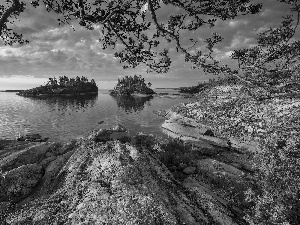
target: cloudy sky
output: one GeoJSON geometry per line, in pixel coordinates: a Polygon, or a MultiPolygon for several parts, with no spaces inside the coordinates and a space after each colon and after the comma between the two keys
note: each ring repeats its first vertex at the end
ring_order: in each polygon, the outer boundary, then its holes
{"type": "MultiPolygon", "coordinates": [[[[35,9],[28,4],[25,12],[21,14],[20,21],[15,23],[15,30],[23,34],[25,39],[31,42],[26,45],[5,46],[0,39],[0,90],[13,89],[23,89],[30,88],[44,84],[49,77],[65,75],[70,77],[82,75],[95,80],[99,88],[104,88],[108,89],[113,88],[118,78],[128,75],[140,74],[144,76],[147,82],[150,81],[155,88],[160,87],[175,87],[196,85],[199,82],[206,81],[213,76],[207,76],[200,70],[190,70],[191,65],[184,62],[184,57],[176,53],[174,49],[171,49],[173,65],[167,74],[146,73],[146,68],[143,66],[133,69],[123,70],[118,59],[113,57],[114,51],[109,49],[105,51],[101,49],[101,45],[98,41],[100,33],[98,29],[91,31],[86,30],[74,23],[72,27],[68,25],[64,26],[59,26],[56,15],[52,13],[47,13],[43,7],[35,9]]],[[[260,13],[256,15],[249,15],[226,21],[218,21],[215,27],[211,29],[205,26],[192,35],[197,36],[200,40],[207,37],[213,32],[217,32],[225,38],[222,43],[217,45],[215,50],[219,59],[230,65],[235,65],[229,57],[232,50],[256,45],[256,39],[257,33],[270,27],[277,26],[281,20],[283,16],[288,14],[289,10],[288,6],[276,0],[255,0],[254,3],[262,3],[263,7],[260,13]]],[[[170,9],[162,9],[161,15],[165,14],[164,10],[170,9]]],[[[184,38],[189,38],[188,33],[184,38]]]]}

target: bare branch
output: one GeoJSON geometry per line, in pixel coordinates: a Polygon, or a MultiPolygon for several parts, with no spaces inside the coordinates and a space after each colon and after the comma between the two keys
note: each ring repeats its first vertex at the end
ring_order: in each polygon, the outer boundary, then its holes
{"type": "Polygon", "coordinates": [[[151,0],[148,0],[149,9],[151,13],[151,15],[157,29],[162,32],[166,34],[167,34],[174,39],[176,43],[176,47],[182,51],[182,53],[187,53],[187,50],[182,47],[180,43],[179,37],[177,36],[173,33],[165,29],[159,25],[155,12],[153,5],[151,0]]]}
{"type": "Polygon", "coordinates": [[[110,27],[114,32],[115,34],[119,39],[125,47],[125,48],[131,52],[133,54],[134,54],[132,50],[131,49],[131,48],[125,41],[114,27],[111,23],[112,22],[108,21],[107,22],[110,27]]]}
{"type": "Polygon", "coordinates": [[[83,19],[85,15],[84,5],[83,4],[83,0],[78,0],[78,4],[80,11],[80,18],[83,19]]]}

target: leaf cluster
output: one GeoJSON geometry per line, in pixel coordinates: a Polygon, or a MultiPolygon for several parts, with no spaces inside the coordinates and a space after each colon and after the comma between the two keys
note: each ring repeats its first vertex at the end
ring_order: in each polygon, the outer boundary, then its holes
{"type": "MultiPolygon", "coordinates": [[[[191,38],[189,46],[185,44],[184,33],[189,32],[193,32],[204,26],[213,27],[218,19],[221,20],[233,19],[239,15],[254,14],[259,12],[262,4],[250,4],[251,0],[220,0],[216,1],[208,0],[203,1],[193,0],[185,0],[181,1],[175,0],[95,0],[91,1],[83,0],[33,0],[31,3],[35,8],[42,4],[46,7],[47,11],[53,11],[59,15],[59,23],[69,24],[72,20],[77,20],[81,26],[83,26],[90,30],[97,28],[101,33],[99,40],[102,44],[103,49],[112,48],[116,50],[115,55],[126,68],[130,67],[134,68],[142,63],[148,67],[148,71],[163,72],[167,72],[172,62],[170,55],[169,48],[173,45],[177,51],[184,55],[186,61],[204,69],[207,72],[224,72],[225,68],[218,68],[218,61],[212,59],[212,51],[214,46],[223,39],[219,35],[214,33],[212,37],[205,40],[207,47],[207,52],[198,51],[193,54],[190,50],[201,40],[197,38],[191,38]],[[173,8],[174,13],[167,15],[163,21],[159,15],[160,10],[165,7],[173,8]]],[[[24,9],[14,11],[18,13],[24,9]]],[[[23,8],[25,3],[21,3],[23,8]]],[[[4,21],[4,25],[8,21],[4,21]]]]}

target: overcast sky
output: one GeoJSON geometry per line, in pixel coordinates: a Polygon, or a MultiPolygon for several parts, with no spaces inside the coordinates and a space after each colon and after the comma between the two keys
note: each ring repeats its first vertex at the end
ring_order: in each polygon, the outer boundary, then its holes
{"type": "MultiPolygon", "coordinates": [[[[16,30],[24,35],[24,38],[30,41],[30,44],[22,46],[17,45],[13,46],[5,46],[0,39],[0,90],[13,89],[26,89],[41,85],[50,77],[65,75],[70,77],[77,76],[85,76],[89,79],[94,79],[100,88],[110,89],[114,87],[118,78],[127,75],[141,74],[146,80],[151,82],[154,88],[159,87],[175,87],[196,85],[199,82],[205,81],[212,77],[206,75],[200,70],[190,70],[191,65],[184,62],[184,57],[176,53],[174,49],[171,49],[173,64],[170,71],[166,74],[146,73],[146,68],[143,66],[133,69],[123,70],[118,59],[113,57],[114,50],[102,50],[98,41],[99,37],[99,30],[89,31],[74,24],[75,32],[71,26],[59,26],[55,14],[46,12],[42,6],[35,10],[28,3],[25,12],[20,15],[20,22],[16,22],[16,30]]],[[[277,26],[284,15],[290,14],[288,6],[276,0],[257,0],[253,3],[262,3],[263,7],[260,13],[255,15],[249,15],[226,21],[218,21],[215,27],[211,29],[204,27],[198,30],[193,36],[197,36],[200,40],[207,37],[213,32],[217,32],[225,38],[222,43],[217,45],[216,52],[219,59],[230,65],[234,64],[229,57],[232,50],[252,46],[256,44],[256,37],[258,32],[270,27],[277,26]]],[[[164,16],[169,9],[167,8],[161,10],[159,20],[164,16]]],[[[185,34],[185,38],[189,39],[189,34],[185,34]]],[[[203,46],[196,46],[200,48],[203,46]]]]}

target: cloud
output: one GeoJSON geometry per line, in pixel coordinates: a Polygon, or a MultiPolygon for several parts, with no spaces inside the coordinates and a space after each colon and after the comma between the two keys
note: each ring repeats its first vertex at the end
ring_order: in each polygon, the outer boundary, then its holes
{"type": "MultiPolygon", "coordinates": [[[[0,77],[15,75],[19,76],[30,73],[32,77],[44,79],[50,76],[58,76],[62,75],[73,76],[86,76],[90,79],[94,78],[98,83],[105,82],[110,85],[117,80],[118,76],[141,74],[149,79],[149,81],[155,85],[162,86],[162,84],[178,84],[178,86],[183,86],[189,83],[192,85],[202,80],[208,80],[209,76],[204,75],[201,70],[190,70],[191,64],[185,62],[183,56],[175,50],[175,45],[164,42],[158,50],[165,48],[169,49],[173,63],[169,73],[160,75],[155,73],[147,74],[145,65],[141,65],[134,69],[123,70],[119,60],[114,57],[114,52],[122,48],[118,43],[115,50],[109,49],[104,51],[99,41],[101,26],[96,24],[93,31],[89,31],[72,22],[73,27],[66,25],[58,26],[57,15],[54,13],[47,13],[42,5],[36,9],[27,4],[28,7],[14,26],[15,30],[23,34],[25,38],[29,40],[30,44],[22,46],[18,45],[12,46],[4,46],[0,44],[0,77]]],[[[225,39],[215,47],[216,51],[216,58],[234,67],[235,63],[228,57],[234,49],[254,46],[256,42],[257,33],[272,26],[277,26],[281,20],[283,15],[288,14],[289,6],[278,1],[270,0],[255,0],[254,3],[263,2],[263,8],[260,14],[254,15],[240,16],[232,20],[219,20],[211,30],[207,25],[194,32],[182,32],[182,45],[186,47],[191,45],[190,38],[200,41],[194,47],[191,52],[198,50],[205,50],[205,45],[204,40],[210,37],[213,32],[219,33],[225,39]]],[[[166,22],[170,13],[180,14],[182,11],[169,5],[160,9],[158,15],[159,22],[166,22]]],[[[295,38],[300,37],[300,32],[296,32],[295,38]]],[[[153,28],[147,34],[153,34],[153,28]]],[[[31,1],[25,0],[28,4],[31,1]]]]}

